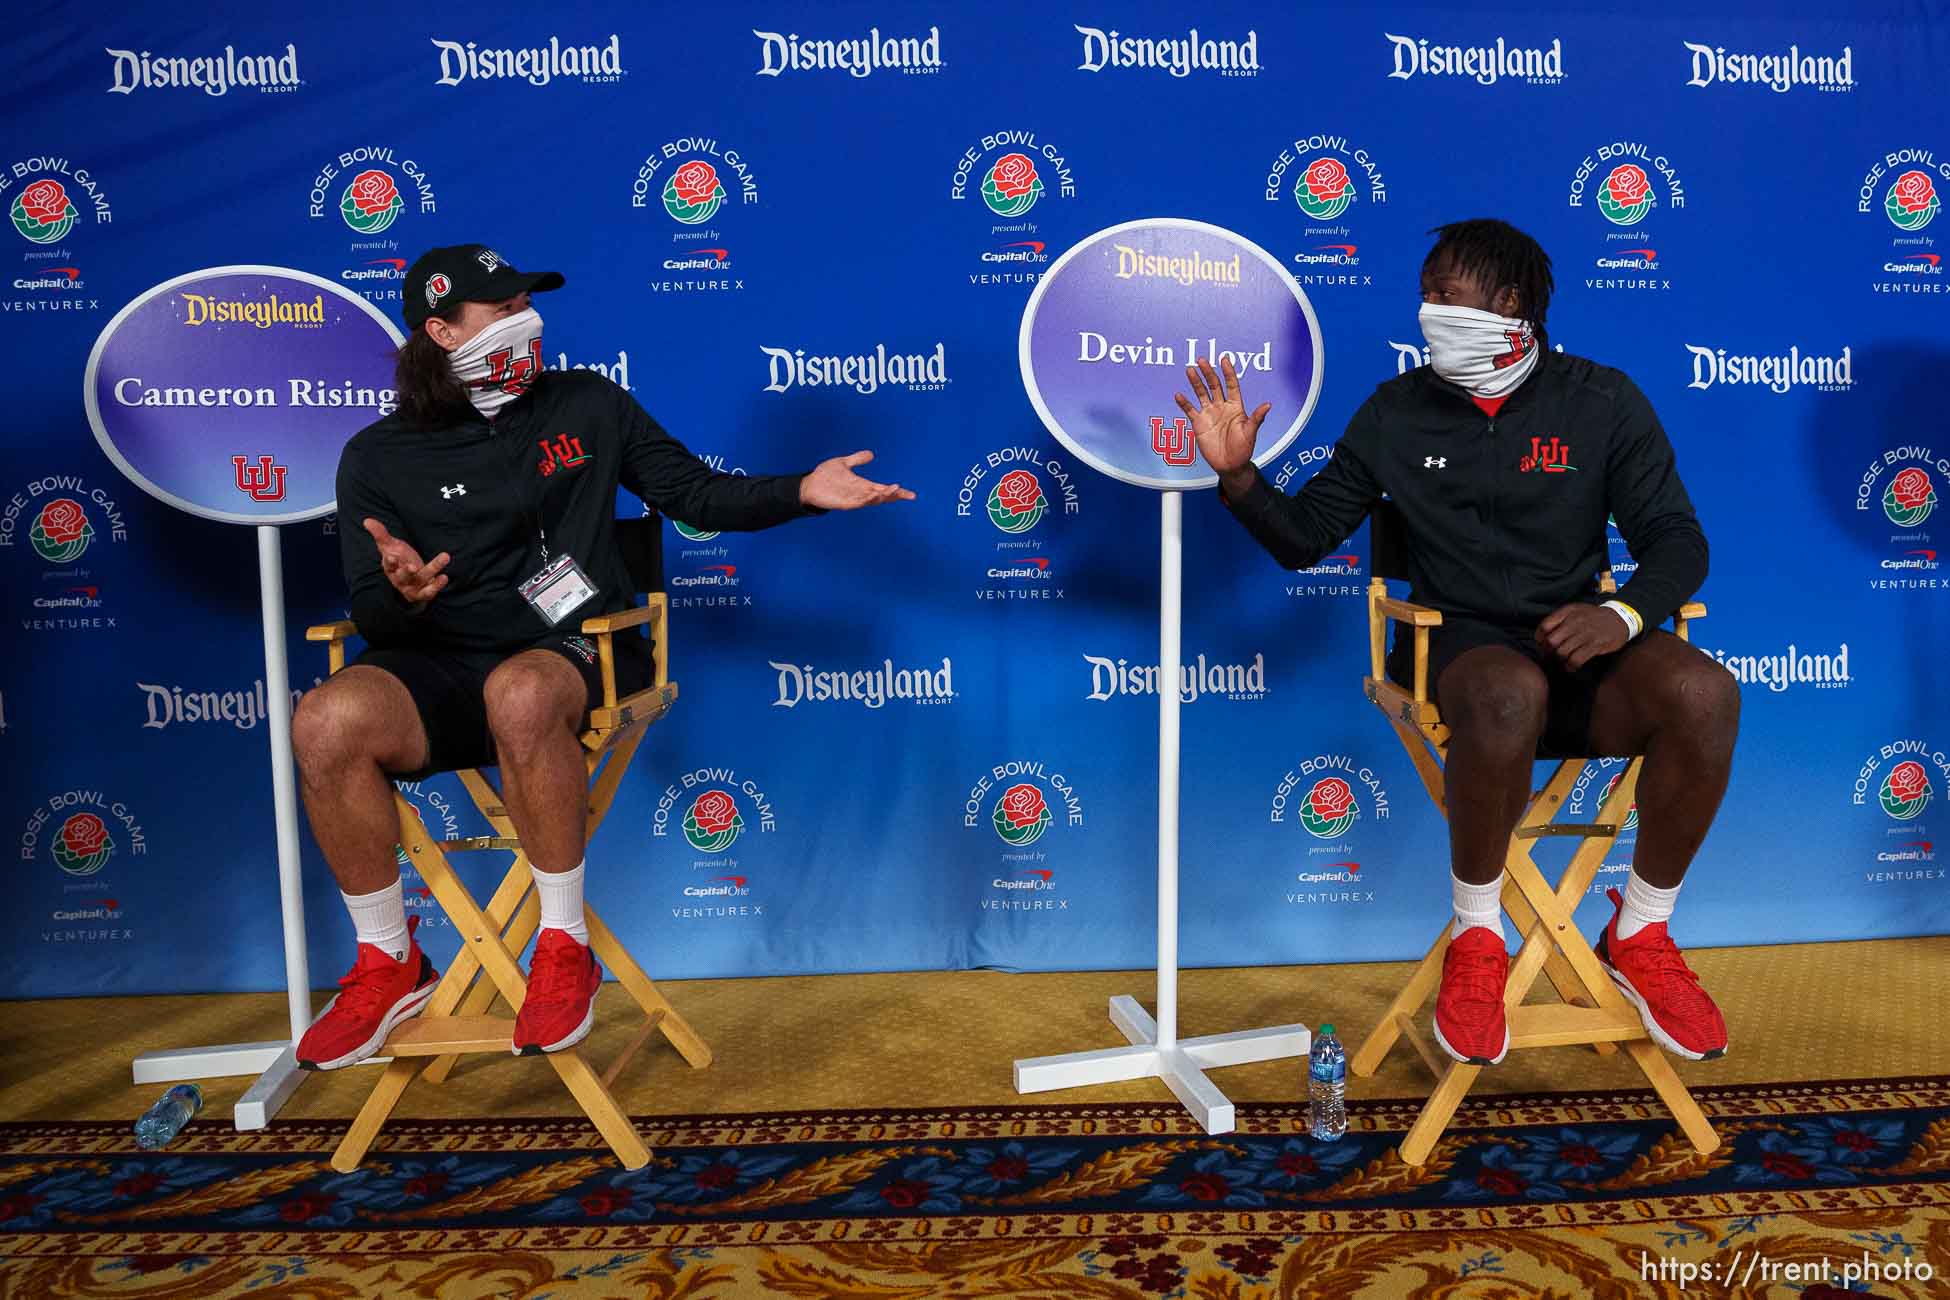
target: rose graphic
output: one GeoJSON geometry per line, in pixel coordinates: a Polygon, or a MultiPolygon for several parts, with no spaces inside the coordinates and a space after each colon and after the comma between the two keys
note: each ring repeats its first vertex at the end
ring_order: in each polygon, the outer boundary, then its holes
{"type": "Polygon", "coordinates": [[[713,789],[699,796],[685,815],[683,827],[687,840],[700,851],[716,853],[728,848],[744,830],[745,824],[734,798],[725,790],[713,789]]]}
{"type": "Polygon", "coordinates": [[[77,876],[88,876],[96,873],[104,866],[114,849],[114,845],[101,818],[93,813],[77,813],[66,820],[52,849],[53,858],[65,873],[77,876]]]}
{"type": "Polygon", "coordinates": [[[1913,170],[1900,175],[1891,186],[1885,197],[1885,212],[1893,223],[1905,231],[1921,230],[1932,221],[1940,205],[1931,177],[1925,171],[1913,170]]]}
{"type": "Polygon", "coordinates": [[[1625,226],[1637,224],[1648,214],[1655,202],[1650,181],[1643,169],[1635,164],[1626,163],[1614,168],[1597,194],[1597,203],[1604,216],[1615,224],[1625,226]]]}
{"type": "Polygon", "coordinates": [[[680,166],[665,187],[662,196],[666,211],[679,222],[692,225],[706,222],[721,208],[724,197],[724,188],[714,166],[702,159],[693,159],[680,166]]]}
{"type": "Polygon", "coordinates": [[[48,503],[37,516],[29,531],[30,540],[38,553],[50,563],[65,564],[73,561],[85,552],[95,533],[80,502],[70,498],[58,498],[48,503]]]}
{"type": "MultiPolygon", "coordinates": [[[[1629,807],[1626,818],[1621,828],[1621,834],[1635,830],[1639,822],[1637,806],[1635,800],[1629,807]]],[[[1613,792],[1623,777],[1622,771],[1610,779],[1599,796],[1598,804],[1600,808],[1610,799],[1613,792]]]]}
{"type": "Polygon", "coordinates": [[[1908,821],[1920,815],[1931,800],[1933,792],[1926,770],[1919,761],[1909,760],[1896,765],[1885,778],[1880,791],[1880,801],[1885,812],[1894,819],[1908,821]]]}
{"type": "Polygon", "coordinates": [[[1886,516],[1899,527],[1912,527],[1922,524],[1933,511],[1936,496],[1931,478],[1925,470],[1913,466],[1903,470],[1893,479],[1883,495],[1882,503],[1886,516]]]}
{"type": "Polygon", "coordinates": [[[1043,496],[1039,479],[1029,470],[1015,470],[1003,476],[992,490],[987,503],[988,515],[995,526],[1006,533],[1022,533],[1034,528],[1047,511],[1047,502],[1043,496]]]}
{"type": "Polygon", "coordinates": [[[369,169],[356,175],[342,194],[340,208],[342,217],[350,228],[363,235],[376,234],[390,227],[403,209],[404,203],[390,174],[381,169],[369,169]]]}
{"type": "Polygon", "coordinates": [[[1309,792],[1300,810],[1301,822],[1309,832],[1320,838],[1334,838],[1344,834],[1357,818],[1358,810],[1353,792],[1347,781],[1337,777],[1328,777],[1316,782],[1309,792]]]}
{"type": "Polygon", "coordinates": [[[1035,842],[1051,824],[1052,818],[1041,790],[1033,784],[1023,783],[1010,787],[997,802],[992,814],[992,824],[1000,837],[1013,847],[1023,847],[1035,842]]]}
{"type": "Polygon", "coordinates": [[[16,229],[27,239],[37,244],[49,244],[64,238],[71,230],[78,214],[60,181],[49,178],[42,178],[26,187],[12,205],[11,214],[16,229]]]}
{"type": "Polygon", "coordinates": [[[1295,199],[1308,217],[1317,220],[1331,220],[1340,216],[1353,201],[1354,187],[1343,162],[1331,157],[1321,157],[1308,166],[1294,189],[1295,199]]]}
{"type": "Polygon", "coordinates": [[[1027,154],[1013,153],[1002,157],[989,169],[982,183],[982,193],[987,206],[999,216],[1012,217],[1027,213],[1045,191],[1033,161],[1027,154]]]}

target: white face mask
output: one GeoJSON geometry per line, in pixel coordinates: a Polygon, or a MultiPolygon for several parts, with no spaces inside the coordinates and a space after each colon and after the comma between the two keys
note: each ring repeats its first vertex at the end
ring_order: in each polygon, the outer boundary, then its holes
{"type": "Polygon", "coordinates": [[[528,390],[543,367],[541,348],[542,319],[533,307],[493,323],[449,353],[449,363],[456,377],[467,387],[472,404],[487,419],[528,390]]]}
{"type": "Polygon", "coordinates": [[[1514,391],[1534,369],[1539,349],[1531,323],[1475,309],[1424,303],[1418,317],[1430,350],[1431,366],[1439,376],[1477,396],[1492,398],[1504,396],[1514,391]]]}

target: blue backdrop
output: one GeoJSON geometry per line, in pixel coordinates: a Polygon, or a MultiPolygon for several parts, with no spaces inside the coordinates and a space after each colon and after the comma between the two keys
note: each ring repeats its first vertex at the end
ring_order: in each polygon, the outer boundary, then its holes
{"type": "MultiPolygon", "coordinates": [[[[436,14],[368,4],[292,16],[261,6],[155,7],[38,5],[5,35],[0,310],[11,404],[0,438],[1,812],[11,846],[0,996],[274,988],[282,981],[253,538],[146,498],[99,452],[82,412],[82,367],[103,324],[149,285],[206,265],[278,263],[335,279],[396,313],[401,266],[428,245],[478,239],[569,284],[539,301],[552,363],[605,368],[694,449],[734,471],[790,471],[862,446],[919,501],[748,536],[669,537],[678,710],[655,730],[591,855],[591,897],[658,977],[910,968],[1143,966],[1153,959],[1155,728],[1156,497],[1070,465],[1029,408],[1016,367],[1017,322],[1039,269],[1090,231],[1137,216],[1182,215],[1238,229],[1286,262],[1313,298],[1326,341],[1325,384],[1314,420],[1277,467],[1290,489],[1312,473],[1371,386],[1420,361],[1415,278],[1434,223],[1499,214],[1535,233],[1557,261],[1552,341],[1630,372],[1662,414],[1714,550],[1699,640],[1746,682],[1744,729],[1727,805],[1686,887],[1676,931],[1694,945],[1939,933],[1950,904],[1934,841],[1950,790],[1941,501],[1950,473],[1940,388],[1950,350],[1938,200],[1950,192],[1949,23],[1937,7],[1706,6],[1420,8],[1110,5],[467,6],[436,14]],[[939,362],[882,383],[809,383],[823,362],[885,351],[939,362]],[[906,698],[832,698],[833,674],[877,671],[906,698]]],[[[1187,500],[1184,956],[1188,964],[1344,961],[1416,955],[1445,912],[1446,834],[1393,737],[1362,699],[1364,535],[1313,573],[1281,573],[1205,493],[1187,500]],[[1318,785],[1342,779],[1354,820],[1300,816],[1318,785]]],[[[300,629],[344,612],[332,522],[284,529],[294,688],[325,672],[300,629]]],[[[326,985],[351,959],[350,924],[306,836],[314,978],[326,985]]],[[[412,791],[438,835],[480,833],[449,777],[412,791]]]]}

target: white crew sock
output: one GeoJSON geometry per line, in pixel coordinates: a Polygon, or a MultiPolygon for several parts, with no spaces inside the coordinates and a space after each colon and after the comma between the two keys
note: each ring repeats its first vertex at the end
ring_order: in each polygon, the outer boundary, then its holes
{"type": "Polygon", "coordinates": [[[410,944],[401,882],[397,877],[391,884],[371,893],[357,896],[340,893],[353,921],[358,942],[374,946],[387,953],[396,961],[405,960],[410,944]]]}
{"type": "Polygon", "coordinates": [[[1479,926],[1490,929],[1500,939],[1504,937],[1499,900],[1502,886],[1501,878],[1484,884],[1470,884],[1452,875],[1452,890],[1456,920],[1452,930],[1452,938],[1466,929],[1479,926]]]}
{"type": "Polygon", "coordinates": [[[579,862],[573,869],[563,872],[546,872],[531,864],[531,872],[539,896],[541,912],[540,927],[563,930],[583,946],[588,945],[588,932],[584,916],[583,897],[584,863],[579,862]]]}
{"type": "Polygon", "coordinates": [[[1616,923],[1616,932],[1619,939],[1628,939],[1647,925],[1668,920],[1672,915],[1679,886],[1663,889],[1651,886],[1633,870],[1629,875],[1623,895],[1623,905],[1616,923]]]}

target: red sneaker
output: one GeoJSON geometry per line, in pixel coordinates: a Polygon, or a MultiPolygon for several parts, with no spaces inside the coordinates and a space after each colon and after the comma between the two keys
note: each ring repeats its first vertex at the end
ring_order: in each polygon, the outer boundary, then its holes
{"type": "Polygon", "coordinates": [[[527,992],[512,1034],[511,1049],[517,1056],[554,1052],[573,1046],[587,1036],[593,1024],[593,998],[602,981],[602,971],[591,950],[560,929],[544,928],[539,933],[531,963],[527,992]]]}
{"type": "Polygon", "coordinates": [[[1691,1060],[1716,1060],[1726,1053],[1728,1036],[1723,1016],[1669,936],[1665,922],[1649,923],[1628,939],[1619,939],[1615,932],[1624,899],[1615,887],[1606,893],[1616,909],[1596,944],[1596,955],[1624,996],[1636,1007],[1651,1037],[1667,1050],[1691,1060]]]}
{"type": "Polygon", "coordinates": [[[416,916],[408,919],[409,949],[401,961],[371,944],[359,943],[354,968],[338,981],[341,990],[300,1039],[295,1052],[299,1065],[307,1070],[332,1070],[370,1058],[398,1023],[419,1014],[434,992],[439,976],[412,937],[420,918],[416,916]]]}
{"type": "Polygon", "coordinates": [[[1508,971],[1508,956],[1503,938],[1487,927],[1475,926],[1453,935],[1446,950],[1434,1019],[1434,1031],[1438,1044],[1456,1061],[1478,1065],[1500,1064],[1509,1047],[1509,1035],[1504,1000],[1508,971]]]}

